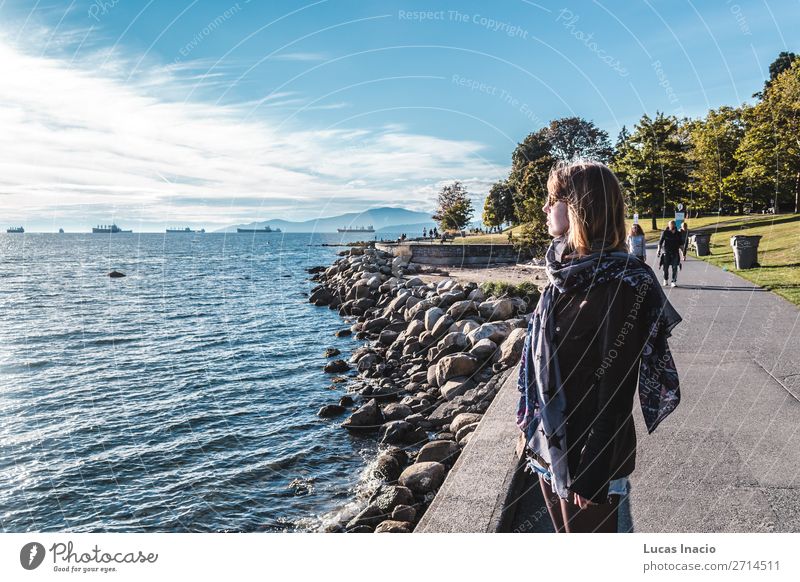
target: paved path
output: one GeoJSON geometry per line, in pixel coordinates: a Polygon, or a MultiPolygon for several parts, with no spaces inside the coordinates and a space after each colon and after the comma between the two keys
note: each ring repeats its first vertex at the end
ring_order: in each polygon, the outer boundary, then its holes
{"type": "MultiPolygon", "coordinates": [[[[678,287],[666,289],[669,298],[684,320],[674,330],[670,343],[680,377],[682,400],[678,408],[649,436],[638,408],[634,410],[638,437],[637,468],[631,478],[631,490],[621,509],[621,530],[643,532],[800,532],[800,310],[789,302],[703,260],[689,258],[678,275],[678,287]]],[[[518,531],[553,531],[536,484],[519,501],[513,527],[518,531]]],[[[651,267],[655,262],[655,249],[648,248],[651,267]]]]}

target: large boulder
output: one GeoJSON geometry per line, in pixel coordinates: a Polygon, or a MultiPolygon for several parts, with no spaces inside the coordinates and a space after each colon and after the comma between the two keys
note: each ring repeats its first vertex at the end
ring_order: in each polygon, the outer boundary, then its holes
{"type": "Polygon", "coordinates": [[[460,452],[460,448],[456,442],[445,440],[437,440],[425,444],[419,452],[417,458],[417,462],[426,462],[433,461],[448,464],[452,464],[460,452]]]}
{"type": "Polygon", "coordinates": [[[435,492],[442,484],[445,478],[446,468],[442,463],[431,461],[427,462],[416,463],[406,468],[402,473],[398,481],[399,484],[409,489],[416,495],[423,496],[429,493],[435,492]]]}
{"type": "Polygon", "coordinates": [[[464,376],[460,376],[451,379],[444,383],[440,388],[441,395],[444,399],[449,401],[463,394],[475,386],[474,381],[468,377],[464,376]]]}
{"type": "Polygon", "coordinates": [[[467,352],[476,357],[477,359],[482,361],[494,356],[498,346],[492,340],[485,338],[480,340],[467,352]]]}
{"type": "Polygon", "coordinates": [[[498,345],[502,343],[511,332],[511,326],[505,322],[493,322],[483,324],[478,328],[468,333],[467,338],[473,346],[479,341],[483,339],[489,339],[498,345]]]}
{"type": "Polygon", "coordinates": [[[479,315],[478,305],[474,301],[468,300],[462,300],[454,303],[448,308],[447,313],[449,315],[456,321],[466,317],[479,315]]]}
{"type": "Polygon", "coordinates": [[[388,520],[384,520],[375,527],[374,533],[410,533],[413,527],[412,523],[390,519],[388,520]]]}
{"type": "Polygon", "coordinates": [[[380,427],[380,442],[384,444],[417,444],[428,439],[426,431],[423,429],[403,420],[395,420],[386,423],[380,427]]]}
{"type": "Polygon", "coordinates": [[[527,330],[520,328],[514,328],[505,341],[501,344],[499,362],[503,368],[511,367],[520,361],[527,330]]]}
{"type": "Polygon", "coordinates": [[[395,507],[413,505],[414,501],[413,494],[411,490],[403,486],[393,485],[382,485],[370,499],[370,504],[376,506],[385,514],[390,514],[395,507]]]}
{"type": "Polygon", "coordinates": [[[375,399],[371,399],[366,403],[353,412],[351,416],[342,423],[341,427],[352,430],[363,430],[376,429],[381,425],[383,420],[381,411],[375,399]]]}
{"type": "Polygon", "coordinates": [[[340,373],[348,371],[350,368],[347,362],[341,359],[337,359],[326,363],[323,369],[325,373],[340,373]]]}
{"type": "Polygon", "coordinates": [[[450,423],[450,433],[457,434],[460,429],[471,424],[477,423],[481,420],[482,416],[481,414],[473,413],[463,413],[456,416],[450,423]]]}
{"type": "Polygon", "coordinates": [[[478,360],[474,356],[464,353],[456,353],[444,357],[436,364],[436,386],[443,386],[446,382],[452,378],[464,376],[469,377],[475,372],[478,366],[478,360]]]}
{"type": "Polygon", "coordinates": [[[480,313],[483,318],[489,321],[500,321],[508,319],[514,315],[516,306],[514,302],[508,298],[492,300],[482,302],[478,307],[480,313]]]}
{"type": "Polygon", "coordinates": [[[432,331],[434,327],[441,317],[445,314],[444,310],[438,307],[432,307],[425,312],[424,320],[425,330],[432,331]]]}
{"type": "Polygon", "coordinates": [[[383,416],[386,421],[403,420],[412,414],[411,408],[405,404],[397,402],[393,402],[385,406],[383,410],[383,416]]]}

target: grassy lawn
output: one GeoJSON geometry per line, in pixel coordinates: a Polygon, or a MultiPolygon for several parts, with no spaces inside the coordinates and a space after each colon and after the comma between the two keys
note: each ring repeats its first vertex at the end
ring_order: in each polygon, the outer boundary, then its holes
{"type": "MultiPolygon", "coordinates": [[[[740,216],[709,216],[687,219],[691,232],[703,231],[712,233],[710,256],[700,258],[720,267],[728,269],[736,274],[785,298],[794,304],[800,306],[800,215],[789,214],[767,215],[755,214],[740,216]],[[734,264],[733,249],[730,245],[730,237],[736,234],[761,235],[757,259],[762,267],[737,271],[734,264]]],[[[457,239],[446,244],[508,244],[508,229],[501,234],[477,235],[457,239]]],[[[651,218],[639,219],[649,243],[657,241],[670,219],[657,219],[658,230],[651,230],[651,218]]],[[[511,229],[515,236],[521,227],[511,229]]],[[[633,220],[627,220],[628,229],[633,220]]]]}
{"type": "MultiPolygon", "coordinates": [[[[729,217],[704,225],[704,229],[711,233],[710,256],[700,258],[720,267],[726,268],[740,276],[781,296],[800,307],[800,215],[782,214],[766,218],[762,215],[746,217],[729,217]],[[758,261],[761,267],[752,269],[736,270],[733,255],[733,249],[730,245],[730,237],[736,234],[761,235],[758,252],[758,261]]],[[[689,222],[691,230],[696,224],[700,228],[699,220],[689,222]]]]}

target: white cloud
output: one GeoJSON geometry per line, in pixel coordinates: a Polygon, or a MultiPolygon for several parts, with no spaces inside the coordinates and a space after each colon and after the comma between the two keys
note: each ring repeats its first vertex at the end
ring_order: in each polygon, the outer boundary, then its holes
{"type": "MultiPolygon", "coordinates": [[[[471,141],[457,141],[410,133],[397,126],[369,129],[279,129],[267,119],[250,119],[253,103],[225,106],[167,100],[171,86],[185,82],[182,73],[197,74],[188,65],[155,67],[126,82],[118,55],[109,55],[101,73],[57,58],[32,55],[0,37],[0,147],[4,153],[0,163],[0,193],[6,222],[31,223],[43,216],[61,215],[65,221],[103,222],[115,208],[117,218],[129,211],[146,224],[204,223],[210,227],[263,217],[309,218],[324,206],[329,214],[359,209],[355,201],[362,200],[365,206],[401,203],[409,207],[431,207],[431,190],[439,181],[469,177],[471,183],[489,183],[506,171],[481,159],[484,145],[471,141]],[[346,191],[346,200],[336,201],[346,191]]],[[[267,97],[260,108],[266,110],[296,98],[292,93],[267,97]]],[[[327,104],[332,110],[345,104],[327,104]]],[[[97,64],[96,55],[86,61],[97,64]]]]}

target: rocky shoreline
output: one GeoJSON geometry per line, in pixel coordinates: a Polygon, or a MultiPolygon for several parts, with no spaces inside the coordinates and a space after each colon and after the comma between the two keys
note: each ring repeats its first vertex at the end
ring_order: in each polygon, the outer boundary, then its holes
{"type": "MultiPolygon", "coordinates": [[[[538,297],[487,297],[477,283],[447,279],[426,283],[416,275],[417,267],[369,246],[344,250],[330,267],[310,267],[311,280],[320,283],[311,289],[309,302],[337,310],[350,326],[335,333],[339,336],[351,335],[369,342],[355,350],[348,359],[332,359],[323,367],[326,373],[347,375],[334,378],[334,382],[348,382],[347,395],[319,410],[319,417],[335,418],[350,414],[340,426],[354,433],[374,434],[379,442],[379,453],[366,472],[372,486],[366,488],[357,512],[341,512],[325,523],[324,531],[363,532],[411,532],[426,510],[499,389],[501,374],[519,362],[528,323],[538,297]]],[[[325,356],[332,358],[341,355],[337,348],[327,348],[325,356]]]]}

